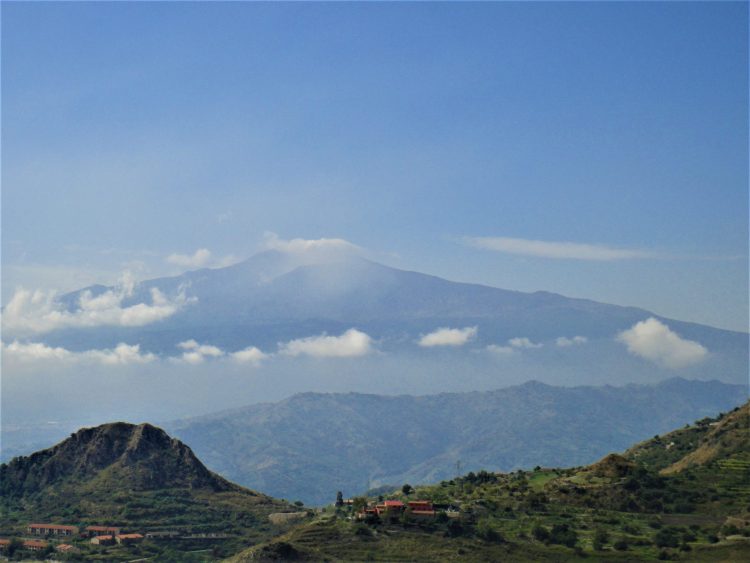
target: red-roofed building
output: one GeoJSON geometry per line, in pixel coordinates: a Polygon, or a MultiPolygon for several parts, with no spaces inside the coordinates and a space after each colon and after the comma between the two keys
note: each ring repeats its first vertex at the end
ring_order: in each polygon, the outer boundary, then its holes
{"type": "Polygon", "coordinates": [[[48,545],[47,541],[37,540],[25,540],[22,545],[24,549],[32,551],[42,551],[46,549],[48,545]]]}
{"type": "Polygon", "coordinates": [[[436,516],[436,512],[431,501],[427,500],[408,501],[408,512],[411,517],[418,519],[431,519],[436,516]]]}
{"type": "Polygon", "coordinates": [[[403,502],[395,500],[386,500],[376,506],[376,510],[379,517],[386,519],[394,519],[399,517],[404,510],[404,506],[403,502]]]}
{"type": "Polygon", "coordinates": [[[138,543],[143,540],[143,535],[136,533],[130,534],[122,534],[116,536],[116,540],[118,544],[128,545],[138,543]]]}
{"type": "Polygon", "coordinates": [[[85,534],[90,537],[102,535],[118,535],[121,531],[121,527],[95,526],[89,526],[85,528],[85,534]]]}
{"type": "Polygon", "coordinates": [[[72,545],[68,544],[60,544],[55,547],[55,548],[58,552],[63,553],[71,553],[76,552],[79,550],[77,548],[72,545]]]}
{"type": "Polygon", "coordinates": [[[78,527],[73,526],[50,524],[29,524],[27,527],[27,531],[30,535],[45,536],[51,535],[56,536],[66,536],[68,537],[78,535],[79,531],[78,527]]]}
{"type": "Polygon", "coordinates": [[[7,539],[0,539],[0,551],[2,551],[6,549],[10,544],[11,540],[7,539]]]}

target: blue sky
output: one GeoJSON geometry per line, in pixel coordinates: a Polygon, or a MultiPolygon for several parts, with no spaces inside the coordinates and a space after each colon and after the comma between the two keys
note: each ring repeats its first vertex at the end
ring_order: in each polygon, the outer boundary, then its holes
{"type": "Polygon", "coordinates": [[[177,3],[2,3],[2,252],[4,304],[17,286],[71,289],[91,281],[112,282],[127,268],[143,279],[173,271],[167,257],[207,248],[214,257],[246,257],[261,248],[266,231],[287,238],[340,237],[365,248],[377,260],[454,279],[529,291],[542,289],[619,304],[638,305],[667,316],[747,331],[748,295],[748,3],[557,3],[325,4],[177,3]]]}

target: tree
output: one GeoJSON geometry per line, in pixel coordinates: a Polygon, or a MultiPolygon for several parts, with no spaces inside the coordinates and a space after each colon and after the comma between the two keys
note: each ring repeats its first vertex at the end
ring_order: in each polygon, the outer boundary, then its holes
{"type": "Polygon", "coordinates": [[[408,484],[404,484],[401,490],[404,495],[408,496],[414,492],[414,490],[412,486],[408,484]]]}
{"type": "Polygon", "coordinates": [[[339,490],[336,494],[336,499],[335,506],[339,507],[344,505],[343,504],[343,493],[339,490]]]}
{"type": "Polygon", "coordinates": [[[355,512],[359,512],[363,510],[367,507],[368,503],[367,497],[363,496],[359,496],[352,499],[352,507],[355,512]]]}

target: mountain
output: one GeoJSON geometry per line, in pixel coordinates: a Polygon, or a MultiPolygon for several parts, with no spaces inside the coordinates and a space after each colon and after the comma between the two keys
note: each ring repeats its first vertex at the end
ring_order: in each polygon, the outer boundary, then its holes
{"type": "Polygon", "coordinates": [[[338,489],[352,495],[381,484],[422,483],[449,478],[456,474],[458,461],[464,470],[508,471],[536,466],[565,466],[589,463],[614,449],[623,449],[633,443],[673,427],[732,408],[747,398],[747,388],[716,382],[702,382],[676,378],[653,385],[629,385],[621,387],[556,387],[535,382],[488,392],[451,393],[423,396],[397,396],[303,393],[277,403],[258,404],[211,415],[177,421],[166,425],[173,434],[190,443],[214,470],[242,484],[279,496],[315,504],[329,503],[338,489]]]}
{"type": "MultiPolygon", "coordinates": [[[[747,486],[747,469],[750,465],[747,443],[749,403],[727,414],[699,420],[696,424],[637,445],[623,454],[610,454],[589,466],[569,468],[544,468],[508,473],[473,472],[431,485],[420,486],[408,495],[398,489],[384,497],[406,503],[414,499],[429,500],[438,510],[434,518],[419,518],[408,510],[394,521],[372,515],[360,521],[349,518],[356,511],[347,506],[330,506],[318,516],[265,543],[258,544],[228,560],[233,563],[287,560],[312,561],[405,561],[416,562],[460,560],[483,561],[638,561],[671,560],[731,563],[750,559],[750,491],[747,486]],[[666,451],[673,457],[678,435],[702,437],[680,453],[678,463],[660,472],[652,463],[654,450],[666,451]],[[704,456],[699,453],[718,444],[722,447],[718,455],[704,456]],[[731,465],[744,467],[744,471],[734,471],[734,480],[724,475],[731,465]]],[[[372,506],[384,498],[355,498],[359,506],[368,501],[372,506]]]]}
{"type": "MultiPolygon", "coordinates": [[[[273,352],[279,342],[326,333],[338,334],[354,326],[368,333],[386,350],[413,350],[415,339],[440,327],[478,326],[476,346],[505,343],[516,336],[553,344],[558,337],[582,336],[591,341],[611,341],[618,333],[651,316],[661,320],[684,338],[698,341],[711,351],[706,376],[739,383],[746,370],[748,335],[669,319],[639,308],[610,305],[587,300],[570,298],[547,292],[526,293],[473,284],[453,282],[430,275],[393,268],[353,255],[320,256],[268,250],[230,267],[192,271],[179,276],[143,281],[121,302],[123,307],[152,302],[154,288],[166,298],[176,300],[181,295],[183,306],[169,318],[141,327],[99,327],[59,330],[45,336],[48,343],[74,349],[111,348],[120,342],[139,343],[144,350],[174,355],[177,343],[191,339],[233,352],[251,345],[273,352]]],[[[69,311],[76,311],[85,292],[96,297],[114,288],[94,286],[62,296],[61,301],[69,311]]],[[[608,363],[613,352],[609,348],[597,350],[598,362],[608,363]]],[[[622,345],[615,346],[618,361],[633,362],[622,345]]],[[[582,370],[590,360],[589,356],[580,362],[582,370]]]]}
{"type": "Polygon", "coordinates": [[[267,520],[269,513],[292,510],[289,504],[236,485],[208,470],[185,444],[169,436],[161,429],[149,424],[136,425],[118,422],[80,430],[54,447],[0,465],[0,495],[3,499],[2,528],[6,534],[11,531],[21,532],[30,521],[77,525],[116,525],[138,532],[172,530],[182,534],[220,533],[228,535],[226,544],[237,548],[270,535],[267,520]]]}

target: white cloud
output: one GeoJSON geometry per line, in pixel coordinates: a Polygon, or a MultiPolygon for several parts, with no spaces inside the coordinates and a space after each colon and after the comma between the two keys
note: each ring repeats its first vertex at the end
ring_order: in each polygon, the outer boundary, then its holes
{"type": "Polygon", "coordinates": [[[629,352],[633,354],[663,366],[674,369],[686,367],[703,361],[708,356],[708,350],[698,342],[683,339],[666,325],[655,318],[651,317],[647,320],[636,323],[633,327],[618,334],[617,340],[625,344],[629,352]]]}
{"type": "Polygon", "coordinates": [[[466,327],[461,329],[449,328],[440,328],[426,335],[423,335],[418,342],[419,346],[425,347],[444,346],[461,346],[465,344],[476,336],[478,332],[478,327],[466,327]]]}
{"type": "Polygon", "coordinates": [[[251,346],[241,350],[230,354],[232,359],[240,363],[251,363],[255,365],[259,364],[263,360],[269,356],[256,347],[251,346]]]}
{"type": "Polygon", "coordinates": [[[118,286],[95,296],[89,291],[83,292],[80,296],[77,310],[70,311],[57,301],[57,292],[30,291],[20,287],[14,294],[2,314],[2,328],[9,334],[20,335],[39,334],[62,328],[73,328],[103,326],[144,326],[170,317],[187,303],[195,301],[195,297],[188,300],[182,290],[175,298],[170,300],[156,288],[150,289],[152,304],[140,303],[122,308],[122,301],[132,295],[135,285],[131,277],[125,275],[118,286]]]}
{"type": "Polygon", "coordinates": [[[110,365],[120,365],[152,362],[158,358],[152,353],[141,354],[139,345],[128,345],[122,342],[113,349],[95,350],[89,350],[81,352],[73,352],[61,347],[51,347],[39,342],[22,343],[15,341],[8,345],[2,344],[2,353],[13,359],[24,362],[45,361],[67,361],[72,362],[87,361],[110,365]]]}
{"type": "Polygon", "coordinates": [[[211,260],[212,256],[210,251],[205,248],[199,248],[193,255],[177,254],[171,254],[166,259],[167,263],[182,267],[191,268],[200,268],[206,266],[211,260]]]}
{"type": "Polygon", "coordinates": [[[546,241],[501,237],[464,237],[464,242],[470,246],[505,253],[545,258],[605,261],[631,259],[654,258],[655,254],[641,250],[616,248],[603,245],[563,242],[546,241]]]}
{"type": "Polygon", "coordinates": [[[219,268],[228,266],[237,263],[238,259],[234,255],[230,255],[219,258],[214,258],[211,252],[205,248],[199,248],[193,255],[177,254],[171,254],[165,259],[167,263],[184,268],[193,269],[208,267],[219,268]]]}
{"type": "Polygon", "coordinates": [[[585,344],[588,340],[585,336],[575,336],[571,338],[561,336],[556,339],[556,346],[561,347],[567,347],[577,345],[585,344]]]}
{"type": "Polygon", "coordinates": [[[511,355],[515,353],[515,348],[508,346],[502,346],[494,344],[486,346],[486,350],[494,354],[501,356],[507,356],[511,355]]]}
{"type": "Polygon", "coordinates": [[[180,342],[177,346],[185,351],[180,358],[183,361],[193,364],[197,364],[201,363],[207,358],[216,358],[224,356],[224,352],[218,347],[210,345],[202,345],[192,339],[191,340],[180,342]]]}
{"type": "Polygon", "coordinates": [[[292,356],[307,355],[315,357],[353,357],[366,355],[372,351],[372,340],[370,336],[353,328],[348,330],[339,336],[331,336],[323,335],[294,340],[279,345],[280,353],[292,356]]]}
{"type": "Polygon", "coordinates": [[[295,238],[297,239],[286,240],[279,238],[275,233],[269,232],[265,232],[264,237],[263,248],[271,250],[276,250],[293,254],[301,254],[310,252],[325,251],[334,251],[357,252],[361,250],[358,246],[343,239],[335,238],[307,239],[295,238]]]}
{"type": "Polygon", "coordinates": [[[538,348],[542,347],[542,343],[534,343],[529,339],[525,337],[516,337],[508,340],[508,344],[513,348],[526,349],[538,348]]]}

